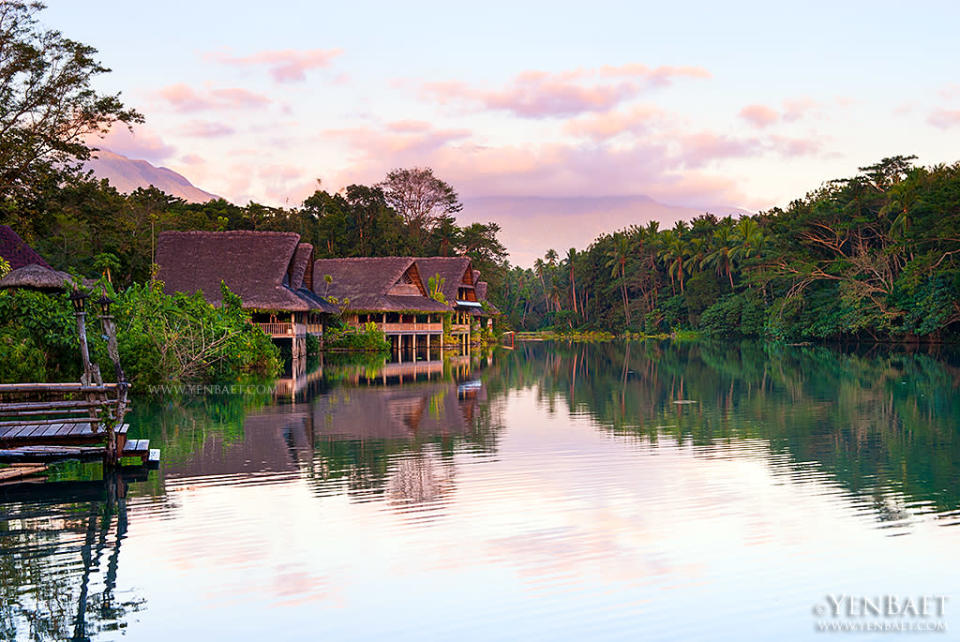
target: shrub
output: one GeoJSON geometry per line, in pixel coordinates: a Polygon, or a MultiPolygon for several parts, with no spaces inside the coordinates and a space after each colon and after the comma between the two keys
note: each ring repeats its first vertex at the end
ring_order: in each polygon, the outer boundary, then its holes
{"type": "Polygon", "coordinates": [[[378,351],[389,351],[391,346],[384,333],[379,329],[375,323],[369,322],[361,329],[350,326],[345,326],[341,328],[330,328],[325,338],[325,348],[335,350],[378,351]]]}

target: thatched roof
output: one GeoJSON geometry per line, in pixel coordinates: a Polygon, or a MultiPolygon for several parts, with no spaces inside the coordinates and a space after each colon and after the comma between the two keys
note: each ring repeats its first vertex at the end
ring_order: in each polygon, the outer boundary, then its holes
{"type": "Polygon", "coordinates": [[[37,264],[30,264],[13,270],[0,280],[0,288],[19,288],[52,291],[64,290],[72,279],[68,273],[54,270],[37,264]]]}
{"type": "Polygon", "coordinates": [[[443,282],[442,293],[451,307],[455,305],[459,288],[465,288],[471,291],[474,287],[473,272],[470,259],[466,257],[428,257],[416,259],[418,267],[425,283],[429,283],[429,278],[439,275],[443,282]]]}
{"type": "Polygon", "coordinates": [[[488,283],[484,281],[478,281],[476,284],[475,289],[478,301],[484,303],[484,310],[477,316],[500,315],[501,313],[495,305],[487,299],[488,287],[488,283]]]}
{"type": "Polygon", "coordinates": [[[300,295],[289,287],[288,275],[299,240],[299,234],[279,232],[237,231],[215,232],[193,231],[185,232],[170,231],[159,234],[157,248],[158,278],[163,281],[167,292],[202,292],[206,300],[216,306],[222,302],[220,286],[221,280],[243,300],[243,307],[249,309],[288,311],[303,311],[318,310],[334,312],[335,308],[315,297],[300,295]]]}
{"type": "Polygon", "coordinates": [[[340,300],[349,299],[349,310],[355,311],[412,312],[449,312],[448,307],[426,296],[427,292],[414,258],[408,257],[365,257],[360,258],[320,259],[314,262],[313,275],[314,291],[318,294],[331,296],[340,300]],[[326,275],[333,279],[330,284],[326,283],[326,275]]]}
{"type": "Polygon", "coordinates": [[[51,267],[44,259],[25,242],[18,235],[13,229],[6,225],[0,225],[0,256],[10,264],[11,270],[15,270],[33,264],[38,265],[49,270],[51,267]]]}
{"type": "MultiPolygon", "coordinates": [[[[312,274],[313,246],[308,243],[300,243],[296,248],[293,259],[290,266],[289,281],[290,287],[295,290],[305,287],[304,283],[304,279],[308,272],[312,274]]],[[[309,290],[309,283],[305,288],[309,290]]]]}

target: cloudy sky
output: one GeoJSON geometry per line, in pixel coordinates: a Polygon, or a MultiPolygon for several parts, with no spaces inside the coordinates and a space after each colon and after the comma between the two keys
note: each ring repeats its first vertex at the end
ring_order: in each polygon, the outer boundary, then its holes
{"type": "Polygon", "coordinates": [[[99,49],[102,61],[114,71],[99,82],[102,90],[117,91],[148,117],[133,137],[121,131],[102,146],[176,170],[200,187],[235,201],[296,205],[318,185],[332,191],[354,182],[375,182],[394,166],[430,166],[468,201],[464,219],[495,218],[504,225],[514,262],[526,264],[547,245],[585,247],[598,227],[627,224],[650,214],[611,197],[646,196],[668,205],[696,210],[759,209],[785,204],[829,179],[856,173],[856,168],[894,154],[917,154],[925,164],[960,161],[960,4],[946,2],[704,3],[680,2],[375,2],[211,1],[136,3],[107,0],[49,0],[44,23],[99,49]],[[538,215],[524,213],[529,197],[559,199],[539,204],[538,215]],[[564,214],[550,226],[549,208],[564,214]]]}

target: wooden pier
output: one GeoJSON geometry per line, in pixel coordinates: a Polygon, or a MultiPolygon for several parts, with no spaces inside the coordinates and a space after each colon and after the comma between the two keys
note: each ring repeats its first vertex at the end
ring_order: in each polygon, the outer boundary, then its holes
{"type": "Polygon", "coordinates": [[[9,463],[51,462],[64,459],[102,460],[109,465],[117,465],[122,458],[138,458],[143,466],[159,461],[159,451],[150,448],[149,440],[131,440],[126,437],[130,425],[121,422],[126,408],[126,384],[113,384],[85,385],[81,383],[0,384],[0,462],[9,463]]]}

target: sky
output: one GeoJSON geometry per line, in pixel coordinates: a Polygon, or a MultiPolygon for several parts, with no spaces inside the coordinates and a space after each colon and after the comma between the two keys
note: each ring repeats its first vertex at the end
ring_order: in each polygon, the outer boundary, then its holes
{"type": "Polygon", "coordinates": [[[585,247],[602,226],[621,226],[657,215],[640,208],[605,211],[611,197],[648,197],[664,205],[697,211],[758,210],[785,205],[831,179],[856,174],[857,168],[896,154],[916,154],[923,165],[960,161],[960,40],[955,36],[960,4],[945,2],[666,3],[626,2],[316,2],[178,1],[135,3],[106,0],[49,0],[42,23],[95,48],[112,73],[97,78],[98,89],[117,93],[147,117],[134,134],[115,130],[99,146],[178,171],[200,187],[234,201],[296,206],[319,186],[332,192],[352,183],[375,183],[395,167],[429,166],[458,191],[466,203],[462,222],[486,218],[500,222],[514,263],[526,265],[550,245],[585,247]],[[545,225],[543,213],[527,216],[522,205],[529,197],[555,199],[557,210],[567,212],[555,225],[545,225]],[[562,199],[597,205],[565,211],[562,199]]]}

